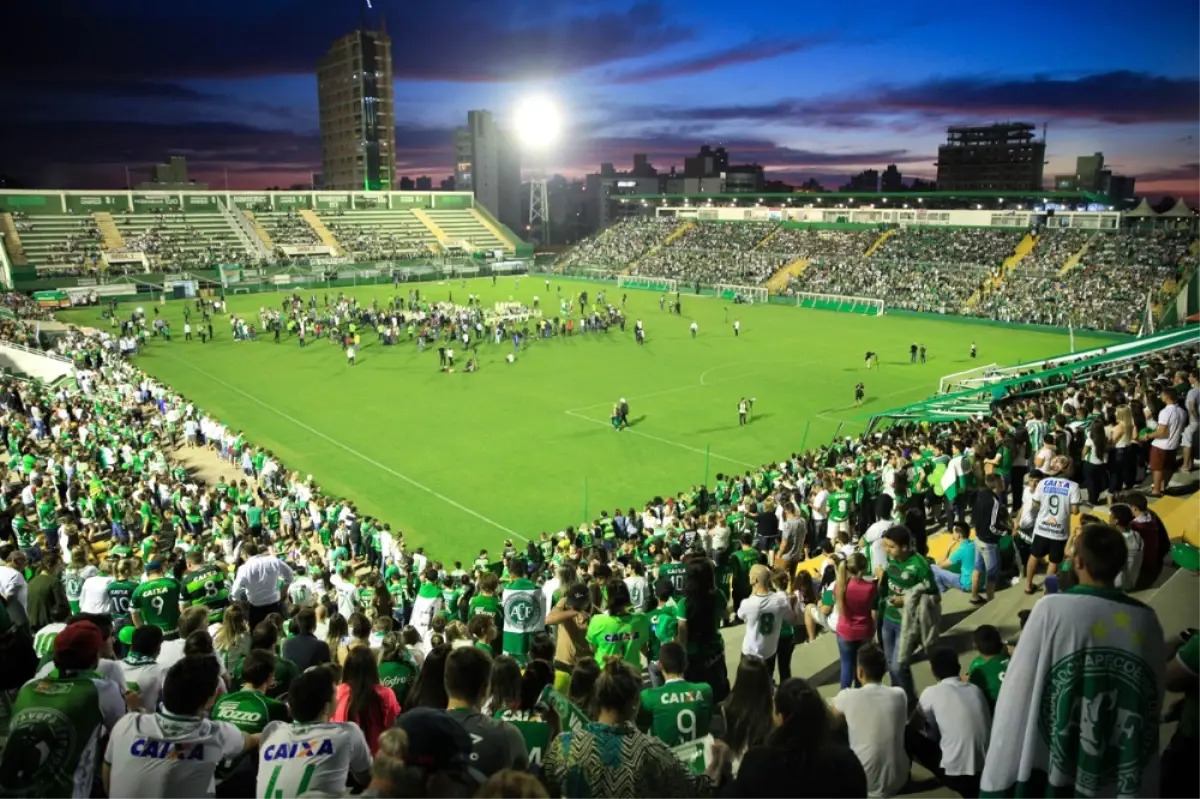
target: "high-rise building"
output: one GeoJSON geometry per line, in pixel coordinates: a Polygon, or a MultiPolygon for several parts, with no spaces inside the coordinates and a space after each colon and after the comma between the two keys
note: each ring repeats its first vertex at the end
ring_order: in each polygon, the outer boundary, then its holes
{"type": "Polygon", "coordinates": [[[1098,192],[1102,190],[1104,181],[1104,157],[1102,153],[1097,152],[1090,156],[1078,156],[1076,160],[1076,167],[1075,174],[1077,191],[1098,192]]]}
{"type": "Polygon", "coordinates": [[[902,174],[895,164],[890,164],[881,175],[880,188],[881,192],[898,192],[904,190],[903,178],[902,174]]]}
{"type": "Polygon", "coordinates": [[[1017,122],[974,127],[950,127],[946,144],[939,146],[937,166],[937,185],[939,191],[1038,191],[1042,189],[1045,154],[1045,141],[1036,139],[1036,128],[1032,124],[1017,122]]]}
{"type": "Polygon", "coordinates": [[[490,110],[474,110],[468,112],[467,126],[454,131],[455,165],[455,186],[458,191],[471,191],[477,201],[490,211],[502,224],[515,231],[523,228],[520,155],[509,134],[496,124],[490,110]]]}
{"type": "Polygon", "coordinates": [[[317,74],[319,113],[321,131],[323,175],[326,189],[392,190],[395,179],[395,119],[392,60],[390,36],[383,30],[357,30],[334,42],[318,64],[317,74]]]}
{"type": "Polygon", "coordinates": [[[846,192],[875,193],[879,191],[879,174],[877,170],[872,169],[868,169],[852,177],[847,183],[840,187],[840,191],[846,192]]]}

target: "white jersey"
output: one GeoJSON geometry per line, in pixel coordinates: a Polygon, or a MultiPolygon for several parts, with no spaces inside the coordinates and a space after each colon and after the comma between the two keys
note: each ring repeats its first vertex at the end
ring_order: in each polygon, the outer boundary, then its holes
{"type": "Polygon", "coordinates": [[[158,798],[213,796],[215,791],[214,773],[220,761],[240,755],[245,746],[243,733],[233,724],[202,718],[157,713],[124,715],[112,730],[104,760],[111,768],[110,796],[158,798]]]}
{"type": "Polygon", "coordinates": [[[277,720],[268,724],[261,733],[256,795],[262,799],[289,799],[310,793],[341,796],[345,791],[348,773],[364,784],[369,783],[372,758],[365,737],[358,725],[352,722],[336,723],[291,724],[277,720]]]}
{"type": "Polygon", "coordinates": [[[1078,507],[1081,501],[1080,485],[1069,479],[1057,477],[1048,477],[1040,482],[1035,492],[1034,498],[1039,504],[1034,530],[1035,536],[1041,536],[1053,540],[1068,540],[1070,529],[1070,518],[1073,507],[1078,507]]]}
{"type": "Polygon", "coordinates": [[[310,577],[302,576],[296,578],[288,588],[288,597],[293,606],[302,607],[315,607],[317,598],[316,586],[310,577]]]}
{"type": "Polygon", "coordinates": [[[357,611],[359,605],[357,591],[353,584],[343,581],[339,581],[334,584],[334,588],[337,596],[336,602],[338,611],[344,618],[348,618],[357,611]]]}
{"type": "Polygon", "coordinates": [[[742,649],[743,655],[751,655],[766,659],[776,654],[782,622],[786,620],[794,624],[796,620],[790,603],[786,595],[780,592],[772,592],[765,595],[753,595],[743,600],[736,615],[746,623],[742,649]]]}
{"type": "Polygon", "coordinates": [[[110,614],[114,611],[112,600],[107,590],[108,585],[114,581],[114,577],[102,574],[96,574],[83,582],[79,599],[80,611],[84,613],[110,614]]]}
{"type": "Polygon", "coordinates": [[[163,682],[167,669],[153,658],[143,658],[131,652],[122,662],[127,689],[139,693],[141,706],[144,712],[153,713],[157,710],[163,682]]]}
{"type": "MultiPolygon", "coordinates": [[[[646,610],[648,597],[647,588],[647,582],[644,576],[635,575],[625,579],[624,581],[629,591],[632,608],[637,612],[642,612],[646,610]]],[[[552,607],[548,603],[546,607],[552,607]]]]}

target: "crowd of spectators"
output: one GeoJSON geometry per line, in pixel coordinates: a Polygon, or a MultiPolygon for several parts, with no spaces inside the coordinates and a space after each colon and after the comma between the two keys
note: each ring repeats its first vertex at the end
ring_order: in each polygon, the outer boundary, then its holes
{"type": "Polygon", "coordinates": [[[883,300],[888,307],[929,313],[950,314],[960,313],[965,303],[991,275],[992,271],[982,266],[893,261],[873,257],[849,261],[820,258],[813,259],[800,275],[789,279],[787,291],[843,295],[883,300]]]}
{"type": "Polygon", "coordinates": [[[289,245],[317,245],[321,244],[319,236],[314,228],[298,213],[289,212],[260,213],[256,214],[256,219],[276,245],[284,244],[289,245]]]}
{"type": "Polygon", "coordinates": [[[558,267],[569,270],[579,268],[596,268],[622,271],[652,248],[660,245],[680,224],[679,220],[655,217],[624,220],[583,241],[562,255],[557,263],[558,267]]]}
{"type": "Polygon", "coordinates": [[[815,258],[823,258],[833,260],[852,260],[862,257],[879,237],[879,231],[872,229],[836,230],[827,230],[807,228],[781,228],[763,244],[763,249],[772,252],[783,253],[794,257],[815,258]]]}
{"type": "Polygon", "coordinates": [[[754,286],[763,283],[782,267],[791,262],[794,258],[776,253],[751,250],[728,249],[724,250],[696,249],[672,244],[659,248],[637,262],[631,273],[642,276],[675,279],[689,283],[698,281],[706,285],[729,283],[754,286]]]}
{"type": "MultiPolygon", "coordinates": [[[[107,333],[69,331],[51,346],[78,364],[77,389],[0,380],[0,427],[11,457],[1,466],[0,688],[11,711],[0,761],[0,794],[136,797],[341,795],[353,785],[369,796],[890,796],[904,789],[914,760],[959,794],[1018,791],[1059,736],[1080,735],[1080,704],[1038,721],[1039,692],[1051,682],[1044,653],[1078,654],[1101,644],[1109,655],[1089,667],[1088,680],[1124,680],[1135,666],[1143,684],[1120,698],[1122,710],[1157,731],[1164,688],[1185,691],[1189,705],[1160,770],[1148,754],[1120,772],[1122,793],[1195,796],[1197,640],[1169,660],[1154,611],[1116,595],[1156,584],[1168,555],[1164,530],[1136,486],[1149,470],[1160,493],[1182,451],[1187,469],[1200,394],[1194,346],[1143,358],[1124,370],[1081,372],[1069,383],[1041,385],[1036,376],[980,418],[893,427],[729,475],[517,545],[441,561],[307,478],[123,359],[107,333]],[[1077,582],[1087,589],[1039,600],[1020,639],[1007,649],[993,626],[974,631],[981,657],[964,671],[955,651],[939,645],[935,625],[946,578],[925,559],[929,534],[939,523],[976,554],[954,558],[961,586],[981,605],[1014,575],[1032,592],[1040,559],[1048,557],[1047,593],[1077,582]],[[841,692],[827,704],[812,677],[791,675],[793,648],[824,634],[839,638],[841,692]],[[243,476],[203,483],[178,460],[180,448],[222,459],[243,476]],[[1115,527],[1088,517],[1075,533],[1062,526],[1082,504],[1079,481],[1093,504],[1108,500],[1115,527]],[[929,656],[937,683],[918,694],[909,665],[918,646],[929,656]],[[727,664],[722,626],[743,621],[740,661],[727,664]],[[1131,615],[1129,624],[1095,632],[1118,611],[1131,615]],[[947,471],[961,491],[941,496],[947,471]],[[798,565],[818,559],[816,576],[798,565]]],[[[1091,742],[1118,741],[1127,716],[1113,712],[1086,717],[1091,742]]],[[[111,309],[122,337],[147,324],[144,315],[111,309]]],[[[1116,791],[1117,771],[1099,768],[1087,791],[1116,791]]],[[[28,335],[29,323],[0,326],[0,336],[28,335]]],[[[27,301],[8,298],[7,308],[40,315],[27,301]]]]}
{"type": "Polygon", "coordinates": [[[404,233],[331,220],[326,222],[327,227],[347,254],[366,259],[415,259],[429,256],[430,251],[423,243],[404,233]]]}

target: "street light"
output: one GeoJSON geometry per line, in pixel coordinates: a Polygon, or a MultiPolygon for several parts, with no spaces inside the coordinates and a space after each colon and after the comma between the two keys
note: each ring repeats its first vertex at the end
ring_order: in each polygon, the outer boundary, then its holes
{"type": "Polygon", "coordinates": [[[527,153],[533,156],[536,164],[530,183],[529,214],[529,228],[538,230],[542,241],[548,243],[549,237],[550,214],[545,167],[545,156],[558,140],[562,127],[562,117],[557,103],[545,95],[534,95],[525,98],[517,104],[513,117],[513,127],[517,136],[527,153]]]}

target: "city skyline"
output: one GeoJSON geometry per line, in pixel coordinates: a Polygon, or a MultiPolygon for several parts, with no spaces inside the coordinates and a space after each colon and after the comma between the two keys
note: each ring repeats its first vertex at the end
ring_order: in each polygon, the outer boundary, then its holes
{"type": "MultiPolygon", "coordinates": [[[[934,178],[936,155],[947,126],[1017,120],[1049,126],[1045,180],[1074,171],[1075,157],[1101,151],[1114,171],[1137,177],[1138,194],[1182,196],[1195,203],[1200,192],[1200,82],[1197,71],[1199,13],[1195,3],[1170,0],[1152,12],[1110,1],[1052,6],[1017,1],[979,15],[942,0],[913,5],[867,2],[848,9],[792,5],[748,18],[736,4],[696,2],[555,2],[466,0],[425,6],[373,0],[393,40],[397,178],[430,175],[436,183],[454,171],[454,128],[463,126],[468,110],[489,109],[503,122],[520,97],[535,91],[554,93],[566,110],[569,128],[545,166],[574,179],[608,162],[627,169],[636,151],[665,173],[704,143],[726,146],[734,163],[760,163],[771,177],[796,184],[813,177],[832,189],[860,171],[895,163],[907,178],[934,178]]],[[[141,174],[171,153],[186,155],[194,179],[237,190],[306,183],[321,164],[315,64],[333,40],[355,28],[363,10],[357,0],[262,0],[252,5],[219,0],[200,6],[129,0],[118,9],[90,0],[54,0],[10,8],[8,23],[23,45],[0,51],[7,122],[0,129],[0,172],[41,187],[124,187],[126,166],[141,174]]]]}

